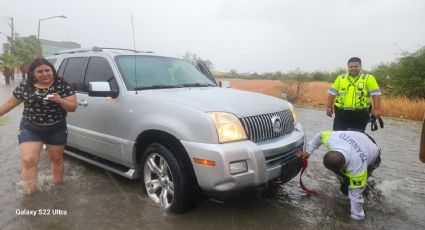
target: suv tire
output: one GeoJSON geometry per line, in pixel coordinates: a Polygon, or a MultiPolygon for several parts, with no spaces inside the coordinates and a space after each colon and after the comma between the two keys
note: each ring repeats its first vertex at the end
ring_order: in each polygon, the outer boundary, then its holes
{"type": "Polygon", "coordinates": [[[144,185],[144,190],[151,200],[166,210],[176,213],[181,213],[186,211],[193,207],[194,199],[189,197],[190,189],[187,173],[185,168],[171,151],[161,144],[157,143],[152,143],[146,147],[143,153],[143,157],[141,162],[143,162],[142,181],[144,185]]]}

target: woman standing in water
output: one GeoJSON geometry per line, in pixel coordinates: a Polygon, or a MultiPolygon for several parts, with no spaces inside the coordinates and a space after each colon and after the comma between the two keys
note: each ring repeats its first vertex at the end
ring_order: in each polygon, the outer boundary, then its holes
{"type": "Polygon", "coordinates": [[[37,58],[32,63],[29,68],[28,78],[17,86],[12,95],[4,104],[0,106],[0,116],[2,116],[23,102],[24,104],[23,116],[20,125],[18,139],[21,153],[22,167],[22,178],[24,191],[27,195],[33,193],[37,188],[37,167],[43,144],[47,147],[54,183],[62,182],[64,171],[63,155],[65,146],[67,139],[67,133],[66,118],[67,112],[74,112],[77,106],[75,94],[70,85],[58,76],[52,64],[44,58],[37,58]]]}

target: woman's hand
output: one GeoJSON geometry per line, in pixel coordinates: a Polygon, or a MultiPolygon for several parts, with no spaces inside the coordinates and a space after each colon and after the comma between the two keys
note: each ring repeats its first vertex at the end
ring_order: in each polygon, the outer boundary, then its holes
{"type": "Polygon", "coordinates": [[[46,98],[48,100],[56,103],[61,104],[65,101],[64,100],[63,98],[58,95],[60,94],[54,93],[47,95],[46,98]]]}
{"type": "Polygon", "coordinates": [[[58,93],[54,93],[46,96],[47,98],[47,100],[58,103],[61,107],[63,109],[68,112],[73,112],[75,111],[77,107],[76,96],[74,95],[69,96],[62,98],[58,93]]]}

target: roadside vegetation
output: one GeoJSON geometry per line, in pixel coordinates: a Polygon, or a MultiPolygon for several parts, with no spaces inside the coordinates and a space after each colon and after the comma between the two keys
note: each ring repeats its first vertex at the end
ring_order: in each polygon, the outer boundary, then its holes
{"type": "MultiPolygon", "coordinates": [[[[291,92],[297,92],[296,88],[300,86],[292,81],[270,80],[251,80],[229,79],[232,88],[256,92],[273,96],[286,99],[299,106],[319,108],[324,109],[328,94],[327,91],[331,85],[331,83],[325,82],[302,82],[297,95],[291,95],[291,92]],[[293,98],[297,98],[294,101],[293,98]]],[[[425,99],[417,98],[409,98],[405,96],[397,96],[384,95],[382,102],[383,116],[414,120],[418,121],[422,121],[425,111],[425,99]]]]}
{"type": "Polygon", "coordinates": [[[42,49],[39,40],[34,36],[27,37],[21,38],[20,37],[12,39],[8,36],[8,42],[3,44],[3,52],[0,56],[0,69],[4,76],[6,84],[10,84],[10,82],[14,80],[14,77],[17,69],[19,69],[23,79],[25,79],[30,64],[34,58],[42,56],[42,49]]]}
{"type": "MultiPolygon", "coordinates": [[[[425,46],[417,51],[412,53],[405,52],[396,61],[386,64],[382,64],[371,70],[365,70],[375,76],[383,93],[383,103],[382,107],[384,116],[408,119],[420,121],[423,119],[425,111],[425,46]]],[[[279,72],[259,74],[255,73],[251,74],[238,74],[235,69],[225,74],[215,74],[220,79],[229,79],[233,88],[252,91],[286,99],[289,101],[298,105],[324,108],[328,95],[327,91],[334,80],[337,76],[345,72],[345,68],[341,68],[332,72],[305,72],[297,70],[286,73],[279,72]]]]}

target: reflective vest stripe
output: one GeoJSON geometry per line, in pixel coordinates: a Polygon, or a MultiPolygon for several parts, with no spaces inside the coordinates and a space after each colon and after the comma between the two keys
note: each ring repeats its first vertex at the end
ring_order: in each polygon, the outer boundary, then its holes
{"type": "Polygon", "coordinates": [[[334,132],[330,131],[325,131],[323,132],[322,132],[321,136],[321,140],[322,142],[325,146],[326,147],[329,149],[330,149],[330,147],[328,143],[328,139],[332,134],[334,132]]]}
{"type": "Polygon", "coordinates": [[[375,89],[377,90],[369,91],[370,95],[381,95],[381,93],[380,89],[375,89]]]}
{"type": "Polygon", "coordinates": [[[331,88],[329,89],[329,93],[331,93],[333,95],[337,95],[338,94],[338,90],[333,88],[331,88]]]}
{"type": "Polygon", "coordinates": [[[349,179],[350,183],[350,187],[353,188],[360,188],[365,186],[367,179],[368,174],[367,170],[365,170],[359,174],[355,176],[354,177],[351,173],[347,172],[345,174],[349,179]]]}

